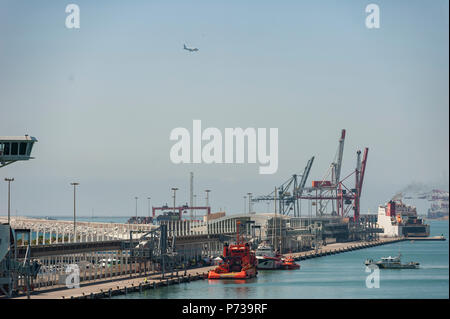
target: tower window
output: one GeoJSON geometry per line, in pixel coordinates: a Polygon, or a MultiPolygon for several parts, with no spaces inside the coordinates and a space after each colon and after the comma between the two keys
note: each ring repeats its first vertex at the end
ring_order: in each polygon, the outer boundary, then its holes
{"type": "Polygon", "coordinates": [[[5,143],[4,146],[4,155],[10,155],[10,143],[5,143]]]}
{"type": "Polygon", "coordinates": [[[11,147],[11,155],[18,155],[18,143],[10,143],[12,144],[11,147]]]}
{"type": "Polygon", "coordinates": [[[20,143],[19,151],[19,155],[26,155],[27,143],[23,142],[20,143]]]}

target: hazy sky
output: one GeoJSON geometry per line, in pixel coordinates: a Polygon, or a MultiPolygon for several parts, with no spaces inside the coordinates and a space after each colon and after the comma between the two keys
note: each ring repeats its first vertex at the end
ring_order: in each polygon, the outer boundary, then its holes
{"type": "MultiPolygon", "coordinates": [[[[322,178],[335,156],[341,129],[347,130],[342,176],[354,170],[357,149],[370,148],[361,206],[363,211],[372,211],[410,183],[448,184],[449,126],[448,1],[373,1],[380,6],[381,29],[367,29],[365,8],[371,1],[83,1],[0,1],[0,136],[30,134],[39,140],[34,149],[35,160],[13,164],[0,169],[0,214],[7,214],[7,185],[3,177],[15,177],[12,187],[12,209],[20,215],[71,215],[73,207],[71,181],[79,181],[78,212],[82,215],[134,215],[134,195],[139,197],[139,214],[147,214],[147,196],[152,197],[151,205],[172,203],[170,187],[178,187],[177,201],[189,202],[189,172],[194,171],[197,204],[204,204],[204,189],[211,189],[212,210],[226,209],[229,213],[243,212],[245,193],[267,194],[295,173],[301,173],[310,157],[317,156],[308,181],[322,178]],[[172,164],[168,154],[174,142],[169,140],[170,130],[184,126],[192,132],[192,119],[201,119],[203,127],[279,128],[279,169],[275,175],[259,175],[256,164],[172,164]],[[77,3],[81,10],[81,29],[67,29],[65,8],[68,3],[77,3]],[[183,50],[183,43],[201,50],[194,54],[183,50]]],[[[260,204],[256,210],[266,211],[266,204],[260,204]]]]}

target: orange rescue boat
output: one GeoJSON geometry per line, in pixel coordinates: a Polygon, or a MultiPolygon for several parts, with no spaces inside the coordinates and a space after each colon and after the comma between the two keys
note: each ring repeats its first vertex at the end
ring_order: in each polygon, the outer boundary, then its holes
{"type": "Polygon", "coordinates": [[[222,258],[224,262],[216,267],[214,270],[209,271],[208,275],[208,279],[247,279],[256,277],[257,273],[257,260],[254,253],[251,251],[248,243],[243,243],[239,237],[239,220],[238,225],[237,240],[236,244],[229,245],[225,242],[223,249],[223,254],[222,258]]]}
{"type": "Polygon", "coordinates": [[[293,257],[289,256],[283,260],[283,264],[282,265],[283,269],[289,270],[298,269],[300,268],[300,265],[296,263],[293,257]]]}

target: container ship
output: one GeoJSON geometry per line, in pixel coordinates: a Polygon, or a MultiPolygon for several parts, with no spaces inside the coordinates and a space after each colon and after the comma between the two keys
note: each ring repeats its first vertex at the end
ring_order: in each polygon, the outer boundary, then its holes
{"type": "Polygon", "coordinates": [[[396,237],[400,236],[411,237],[428,237],[430,234],[430,226],[424,223],[422,219],[418,217],[416,207],[405,204],[399,199],[389,201],[386,205],[379,206],[378,213],[378,226],[384,229],[384,235],[390,237],[396,237]]]}
{"type": "Polygon", "coordinates": [[[449,192],[441,191],[437,190],[433,190],[430,201],[432,201],[431,207],[428,211],[427,218],[432,219],[448,219],[449,215],[449,192]]]}

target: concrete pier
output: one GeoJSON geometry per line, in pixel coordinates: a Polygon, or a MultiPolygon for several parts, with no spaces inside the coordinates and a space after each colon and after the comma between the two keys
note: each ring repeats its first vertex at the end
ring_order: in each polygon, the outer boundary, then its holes
{"type": "MultiPolygon", "coordinates": [[[[135,292],[141,292],[147,289],[154,289],[180,283],[205,279],[209,270],[213,269],[216,266],[209,266],[200,268],[190,269],[185,272],[181,271],[172,275],[169,273],[166,274],[164,279],[161,279],[161,274],[157,274],[146,276],[142,276],[134,278],[126,278],[100,283],[80,285],[80,288],[65,288],[54,290],[44,291],[37,293],[32,293],[29,299],[87,299],[108,298],[113,296],[135,292]]],[[[25,295],[11,299],[27,299],[25,295]]]]}
{"type": "Polygon", "coordinates": [[[293,253],[289,253],[284,255],[293,257],[295,261],[335,254],[356,250],[378,246],[393,243],[404,241],[446,241],[445,237],[441,236],[436,236],[434,237],[406,237],[384,238],[380,238],[379,240],[371,241],[361,241],[353,242],[335,243],[326,245],[317,250],[311,250],[293,253]]]}

